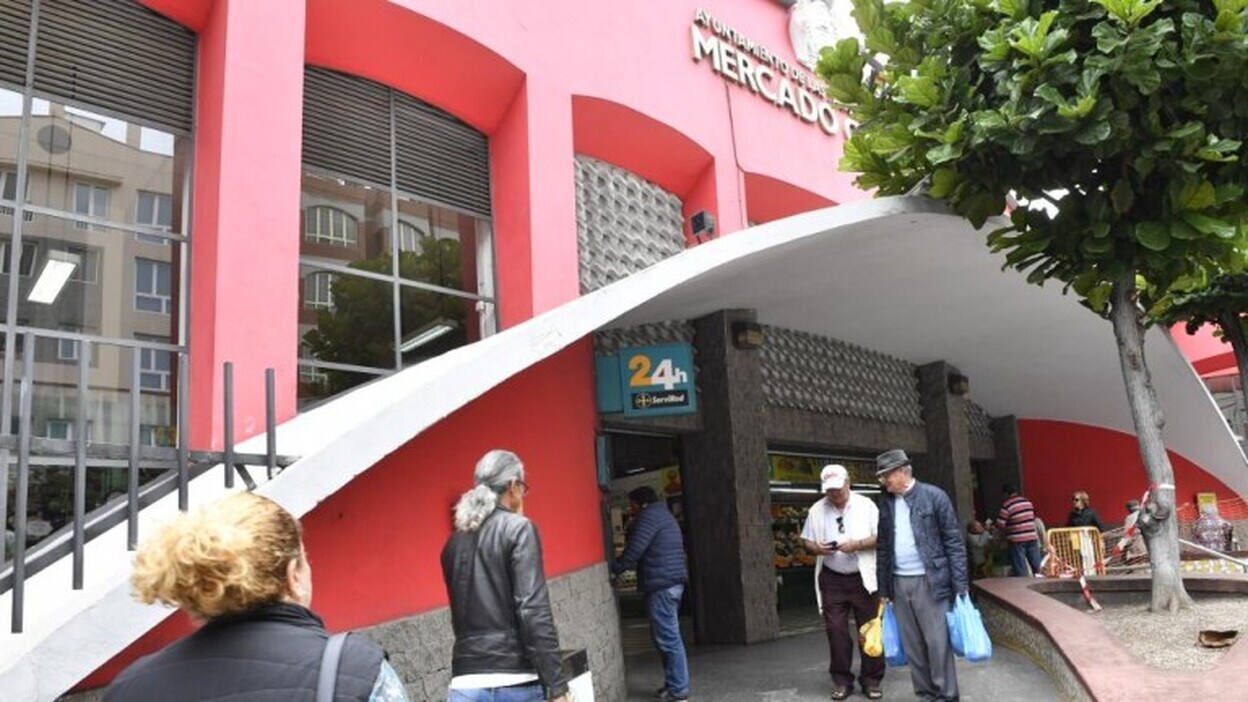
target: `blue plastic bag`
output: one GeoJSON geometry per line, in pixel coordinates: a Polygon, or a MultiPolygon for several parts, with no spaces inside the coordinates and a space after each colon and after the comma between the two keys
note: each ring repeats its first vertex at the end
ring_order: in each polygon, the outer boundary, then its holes
{"type": "Polygon", "coordinates": [[[886,664],[894,667],[907,665],[907,660],[902,643],[899,628],[894,611],[892,602],[888,602],[885,607],[882,619],[882,634],[886,664]]]}
{"type": "Polygon", "coordinates": [[[952,610],[947,613],[951,644],[956,654],[964,657],[971,663],[990,659],[992,655],[992,643],[983,624],[981,615],[970,601],[969,596],[963,594],[958,597],[952,610]]]}

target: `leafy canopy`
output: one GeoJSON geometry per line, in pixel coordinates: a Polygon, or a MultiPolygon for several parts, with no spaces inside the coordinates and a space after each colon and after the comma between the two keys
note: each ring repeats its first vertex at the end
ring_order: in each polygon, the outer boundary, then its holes
{"type": "Polygon", "coordinates": [[[1248,301],[1248,272],[1235,275],[1223,275],[1215,278],[1204,288],[1174,295],[1164,303],[1159,311],[1160,320],[1165,324],[1186,323],[1187,333],[1193,334],[1202,326],[1208,324],[1221,327],[1229,323],[1238,323],[1245,334],[1248,334],[1248,301]]]}
{"type": "Polygon", "coordinates": [[[989,234],[990,246],[1007,254],[1006,265],[1028,273],[1029,281],[1062,280],[1098,312],[1105,312],[1112,282],[1136,273],[1145,307],[1151,307],[1172,291],[1203,287],[1214,273],[1244,271],[1248,239],[1248,169],[1243,160],[1248,133],[1248,0],[912,0],[885,4],[882,0],[854,0],[855,14],[865,38],[865,52],[853,38],[824,49],[817,71],[827,81],[829,97],[861,124],[845,146],[841,169],[859,173],[856,183],[885,195],[904,194],[921,184],[980,228],[989,217],[1003,212],[1010,194],[1031,205],[1014,208],[1008,225],[989,234]],[[884,66],[863,79],[868,54],[887,56],[884,66]]]}

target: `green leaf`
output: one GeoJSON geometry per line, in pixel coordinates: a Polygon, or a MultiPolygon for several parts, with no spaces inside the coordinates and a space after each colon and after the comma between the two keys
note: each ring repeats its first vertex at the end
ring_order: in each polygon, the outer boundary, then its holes
{"type": "Polygon", "coordinates": [[[1097,122],[1087,126],[1074,135],[1074,140],[1080,144],[1089,145],[1093,145],[1104,141],[1109,138],[1112,132],[1111,125],[1107,122],[1097,122]]]}
{"type": "Polygon", "coordinates": [[[1204,125],[1196,121],[1190,121],[1185,123],[1181,126],[1171,130],[1165,135],[1171,139],[1180,140],[1195,136],[1203,136],[1204,132],[1204,125]]]}
{"type": "Polygon", "coordinates": [[[959,157],[962,152],[961,148],[955,144],[942,144],[926,151],[926,156],[928,163],[934,166],[944,163],[959,157]]]}
{"type": "Polygon", "coordinates": [[[1077,119],[1088,115],[1096,105],[1097,101],[1096,97],[1092,95],[1086,95],[1081,97],[1074,106],[1065,105],[1058,108],[1058,113],[1061,117],[1077,119]]]}
{"type": "Polygon", "coordinates": [[[1108,238],[1085,238],[1080,241],[1080,246],[1085,254],[1095,257],[1110,253],[1113,247],[1112,239],[1108,238]]]}
{"type": "Polygon", "coordinates": [[[1197,183],[1189,182],[1184,184],[1180,190],[1176,206],[1182,210],[1202,210],[1214,205],[1216,201],[1216,192],[1212,184],[1205,179],[1197,183]]]}
{"type": "Polygon", "coordinates": [[[1221,219],[1194,212],[1183,212],[1181,216],[1184,222],[1202,234],[1211,234],[1222,239],[1230,239],[1235,237],[1237,232],[1236,226],[1221,219]]]}
{"type": "Polygon", "coordinates": [[[1135,239],[1147,249],[1158,252],[1164,251],[1169,247],[1171,239],[1168,227],[1161,223],[1149,221],[1136,224],[1133,231],[1135,239]]]}
{"type": "Polygon", "coordinates": [[[1170,234],[1172,239],[1186,241],[1194,240],[1200,238],[1200,233],[1182,220],[1172,220],[1170,223],[1170,234]]]}
{"type": "Polygon", "coordinates": [[[997,0],[996,5],[997,11],[1015,20],[1022,19],[1027,13],[1029,3],[1025,0],[997,0]]]}
{"type": "Polygon", "coordinates": [[[971,222],[976,229],[982,228],[988,218],[1003,213],[1005,203],[1003,198],[992,193],[981,191],[970,196],[959,203],[959,209],[971,222]]]}
{"type": "Polygon", "coordinates": [[[925,76],[904,76],[897,79],[897,84],[900,89],[902,100],[907,103],[922,107],[935,107],[940,101],[940,93],[933,78],[925,76]]]}
{"type": "Polygon", "coordinates": [[[956,171],[950,168],[942,168],[935,169],[932,176],[932,184],[928,192],[931,197],[940,198],[945,198],[951,193],[958,183],[958,177],[956,171]]]}

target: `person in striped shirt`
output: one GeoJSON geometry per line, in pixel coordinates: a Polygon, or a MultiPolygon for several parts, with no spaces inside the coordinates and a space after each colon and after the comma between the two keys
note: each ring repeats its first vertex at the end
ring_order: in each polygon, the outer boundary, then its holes
{"type": "Polygon", "coordinates": [[[998,513],[998,522],[1010,545],[1011,564],[1015,576],[1026,576],[1030,574],[1040,574],[1042,557],[1036,529],[1036,516],[1031,501],[1019,493],[1013,485],[1006,485],[1003,491],[1006,497],[998,513]]]}

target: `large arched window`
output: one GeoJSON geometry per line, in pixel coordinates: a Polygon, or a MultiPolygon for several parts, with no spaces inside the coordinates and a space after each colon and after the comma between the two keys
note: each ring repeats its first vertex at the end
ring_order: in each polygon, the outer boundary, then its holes
{"type": "Polygon", "coordinates": [[[321,205],[309,207],[305,213],[304,235],[307,242],[314,243],[321,243],[352,248],[357,242],[357,220],[346,212],[334,207],[321,205]]]}
{"type": "MultiPolygon", "coordinates": [[[[188,227],[196,42],[195,34],[133,0],[70,2],[62,0],[0,0],[0,258],[0,345],[2,349],[0,434],[11,432],[16,418],[27,341],[32,345],[30,429],[35,436],[70,437],[81,418],[93,443],[129,445],[135,428],[142,444],[168,444],[177,424],[175,395],[185,350],[188,227]],[[83,398],[75,381],[79,362],[87,376],[83,398]],[[137,396],[138,417],[132,418],[131,401],[137,396]]],[[[59,529],[71,515],[62,492],[73,483],[70,467],[36,456],[31,465],[30,513],[59,529]]],[[[87,510],[95,508],[117,484],[126,485],[126,469],[88,457],[87,510]]],[[[6,501],[0,493],[0,523],[4,520],[6,501]]]]}
{"type": "Polygon", "coordinates": [[[311,67],[305,72],[303,155],[303,230],[300,266],[304,294],[299,329],[301,379],[299,398],[302,407],[365,381],[420,362],[494,331],[493,259],[490,208],[488,143],[484,135],[447,113],[381,84],[311,67]]]}

